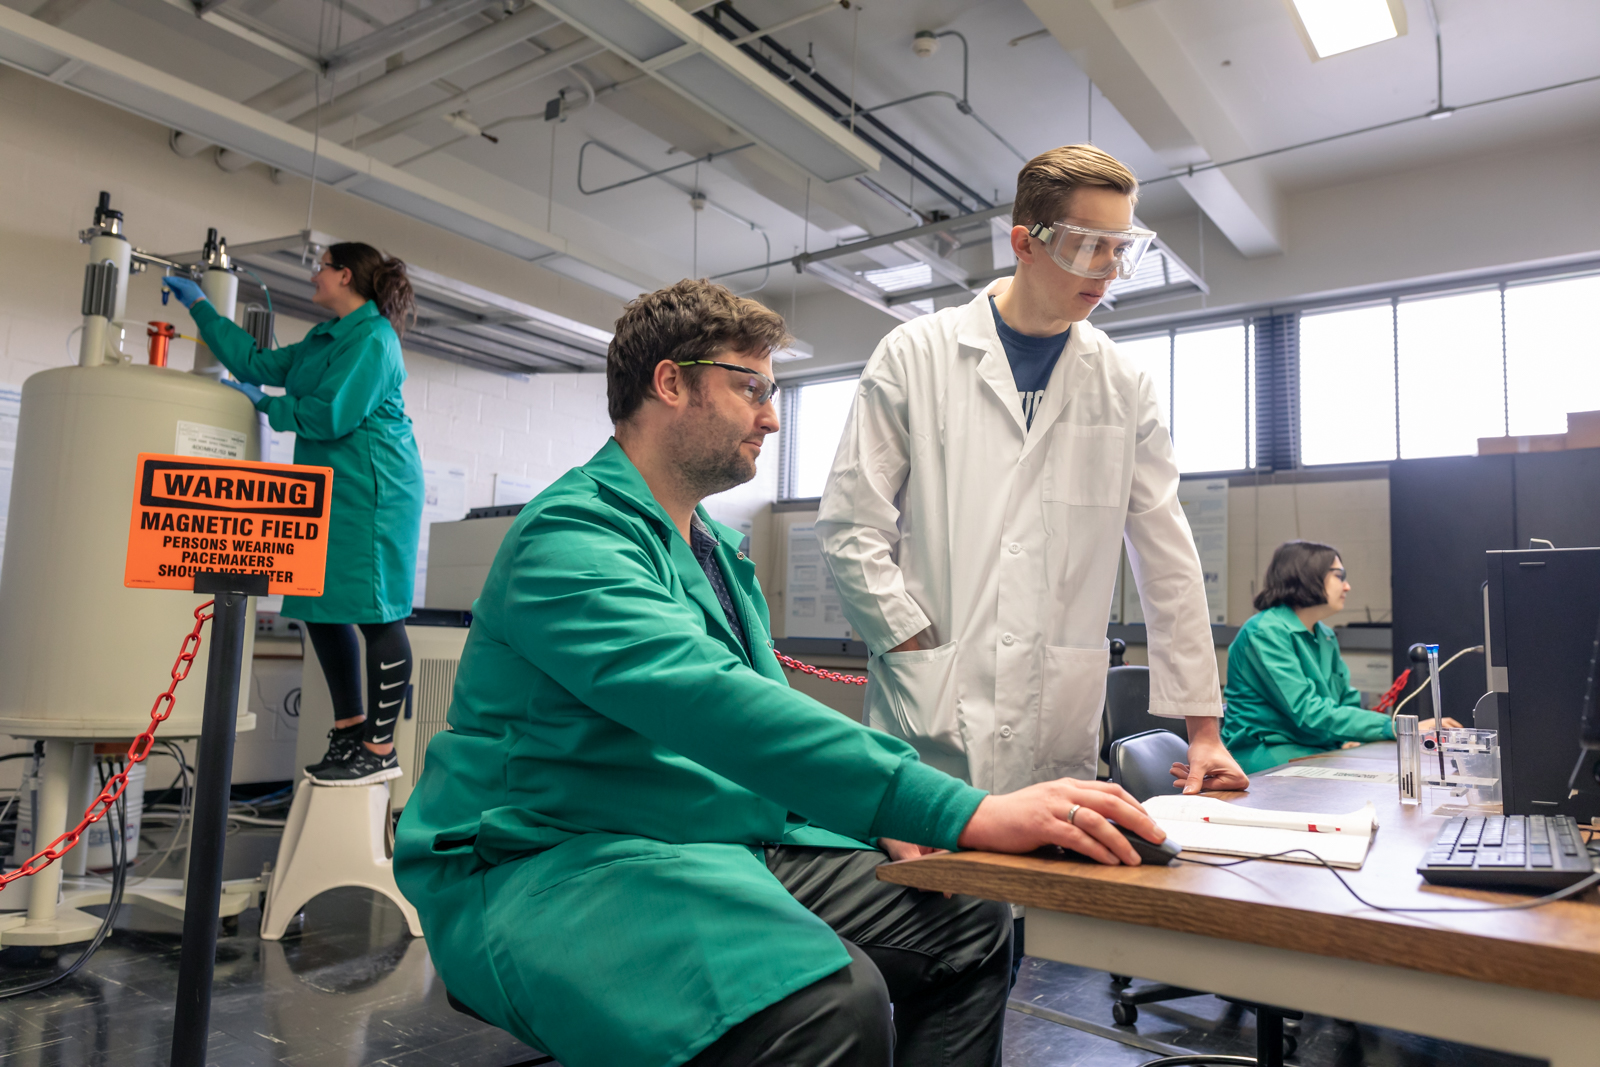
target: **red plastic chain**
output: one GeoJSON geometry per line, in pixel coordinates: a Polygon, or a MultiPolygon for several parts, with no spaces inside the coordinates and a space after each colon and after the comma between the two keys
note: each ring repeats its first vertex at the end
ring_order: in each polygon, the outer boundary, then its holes
{"type": "Polygon", "coordinates": [[[188,675],[201,646],[201,633],[205,623],[213,617],[213,601],[208,601],[194,610],[195,626],[185,638],[171,672],[171,681],[166,691],[158,696],[152,708],[149,726],[131,744],[127,755],[128,765],[108,781],[98,796],[85,812],[77,826],[59,836],[44,850],[36,854],[17,870],[0,876],[0,891],[12,881],[38,873],[72,849],[90,826],[104,818],[126,787],[127,778],[132,766],[146,759],[153,745],[155,731],[171,714],[175,706],[175,689],[188,675]]]}
{"type": "Polygon", "coordinates": [[[1408,668],[1399,676],[1391,687],[1371,710],[1381,713],[1387,713],[1396,703],[1399,697],[1404,692],[1412,670],[1408,668]]]}
{"type": "Polygon", "coordinates": [[[864,676],[849,674],[822,669],[805,663],[774,650],[777,659],[787,669],[812,675],[822,680],[854,685],[865,685],[868,679],[864,676]]]}

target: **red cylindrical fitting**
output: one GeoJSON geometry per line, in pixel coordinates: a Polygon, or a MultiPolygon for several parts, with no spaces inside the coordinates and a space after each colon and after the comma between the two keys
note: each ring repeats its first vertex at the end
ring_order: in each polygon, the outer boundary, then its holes
{"type": "Polygon", "coordinates": [[[161,367],[166,367],[170,341],[178,336],[175,328],[171,323],[151,321],[148,325],[147,335],[149,339],[149,365],[161,367]]]}

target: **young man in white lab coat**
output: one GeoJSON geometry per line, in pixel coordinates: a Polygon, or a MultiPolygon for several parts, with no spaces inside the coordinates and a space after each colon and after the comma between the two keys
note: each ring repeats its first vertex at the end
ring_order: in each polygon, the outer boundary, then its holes
{"type": "MultiPolygon", "coordinates": [[[[983,788],[1004,792],[1055,778],[1094,779],[1108,662],[1106,626],[1124,539],[1148,624],[1152,714],[1186,719],[1190,760],[1172,767],[1185,792],[1244,788],[1249,782],[1219,739],[1220,690],[1200,563],[1178,496],[1178,471],[1150,378],[1118,354],[1109,337],[1085,321],[1116,275],[1128,275],[1154,234],[1131,227],[1138,182],[1119,161],[1092,146],[1077,144],[1036,156],[1020,171],[1010,233],[1018,269],[965,306],[910,320],[883,339],[864,370],[815,524],[847,617],[870,651],[867,722],[912,743],[924,761],[983,788]]],[[[898,859],[924,850],[890,841],[887,851],[898,859]]]]}

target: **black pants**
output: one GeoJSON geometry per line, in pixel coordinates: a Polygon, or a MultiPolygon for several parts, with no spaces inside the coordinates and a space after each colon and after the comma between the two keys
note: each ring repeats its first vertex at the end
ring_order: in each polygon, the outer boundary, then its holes
{"type": "Polygon", "coordinates": [[[792,895],[839,934],[851,956],[852,964],[743,1020],[688,1063],[687,1067],[884,1067],[892,1064],[920,1067],[996,1067],[1000,1062],[1003,1019],[1010,981],[1012,923],[1009,905],[962,896],[952,898],[875,880],[875,868],[887,858],[878,852],[785,847],[767,849],[767,866],[792,895]]]}
{"type": "Polygon", "coordinates": [[[395,723],[404,706],[412,670],[412,654],[403,619],[384,624],[359,624],[366,643],[367,707],[373,713],[369,715],[364,711],[361,690],[360,649],[353,624],[309,623],[305,626],[329,686],[336,721],[366,716],[362,736],[363,741],[378,744],[392,743],[395,723]]]}

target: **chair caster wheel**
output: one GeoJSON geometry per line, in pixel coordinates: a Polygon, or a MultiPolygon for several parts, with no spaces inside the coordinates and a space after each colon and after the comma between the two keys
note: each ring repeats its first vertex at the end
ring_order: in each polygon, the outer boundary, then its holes
{"type": "Polygon", "coordinates": [[[1122,975],[1110,974],[1110,979],[1112,987],[1118,989],[1122,989],[1128,987],[1132,981],[1131,977],[1122,975]]]}
{"type": "Polygon", "coordinates": [[[1112,1014],[1115,1022],[1119,1025],[1133,1025],[1137,1020],[1139,1012],[1136,1005],[1117,1002],[1112,1005],[1112,1014]]]}
{"type": "Polygon", "coordinates": [[[1285,1034],[1283,1040],[1283,1056],[1286,1058],[1293,1057],[1298,1049],[1298,1039],[1292,1035],[1285,1034]]]}

